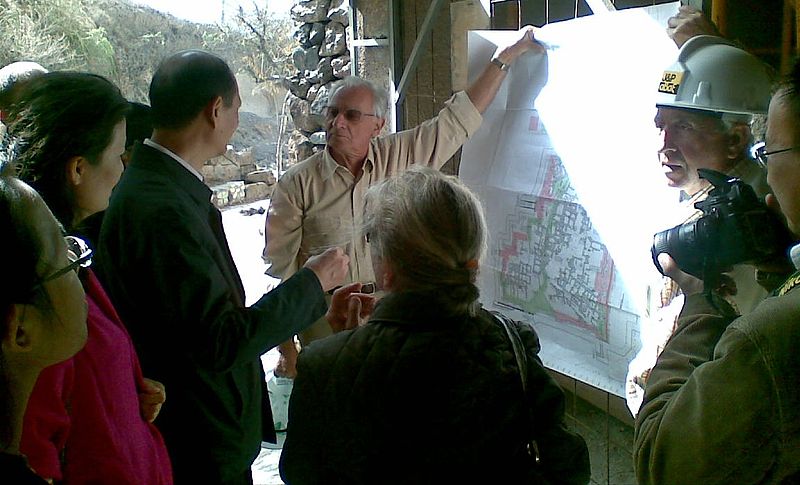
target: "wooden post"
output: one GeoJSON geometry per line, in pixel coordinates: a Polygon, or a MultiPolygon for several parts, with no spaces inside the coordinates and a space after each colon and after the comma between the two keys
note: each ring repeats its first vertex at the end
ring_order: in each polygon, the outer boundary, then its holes
{"type": "Polygon", "coordinates": [[[783,14],[781,44],[781,51],[780,70],[781,74],[787,74],[791,68],[791,64],[796,47],[793,41],[796,32],[795,13],[795,8],[796,0],[784,0],[783,5],[783,14]]]}
{"type": "Polygon", "coordinates": [[[795,23],[795,50],[794,54],[800,53],[800,15],[798,15],[798,4],[797,0],[786,0],[792,2],[792,10],[794,15],[795,23]]]}
{"type": "Polygon", "coordinates": [[[727,0],[714,0],[711,3],[711,20],[717,27],[723,37],[729,37],[727,17],[728,5],[727,0]]]}

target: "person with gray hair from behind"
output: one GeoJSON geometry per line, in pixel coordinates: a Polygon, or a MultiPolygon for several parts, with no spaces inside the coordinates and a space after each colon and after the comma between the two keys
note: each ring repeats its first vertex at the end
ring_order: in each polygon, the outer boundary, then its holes
{"type": "MultiPolygon", "coordinates": [[[[331,247],[342,247],[351,260],[347,282],[358,282],[371,286],[374,280],[367,242],[362,239],[357,229],[363,223],[364,195],[369,187],[416,164],[439,169],[480,126],[483,113],[494,98],[505,77],[510,65],[521,55],[529,51],[540,51],[544,48],[534,39],[534,28],[529,26],[520,30],[517,39],[513,44],[500,47],[479,76],[465,91],[456,93],[436,116],[414,128],[392,134],[382,135],[388,103],[387,91],[368,81],[355,77],[344,78],[331,90],[325,114],[327,140],[325,149],[289,169],[280,179],[273,192],[266,225],[265,259],[272,264],[267,273],[277,278],[286,279],[295,273],[309,257],[331,247]]],[[[280,377],[294,377],[298,351],[293,340],[280,345],[281,357],[275,372],[280,377]]],[[[321,320],[300,335],[302,345],[331,334],[329,326],[321,320]]]]}
{"type": "Polygon", "coordinates": [[[539,360],[539,341],[534,328],[491,313],[481,308],[476,280],[488,238],[483,210],[476,196],[458,179],[427,167],[415,167],[368,190],[365,226],[358,232],[369,241],[377,287],[386,292],[366,324],[314,343],[299,355],[297,376],[289,407],[289,427],[280,462],[281,477],[289,485],[334,484],[588,483],[590,476],[588,451],[583,438],[567,430],[564,421],[564,394],[539,360]]]}

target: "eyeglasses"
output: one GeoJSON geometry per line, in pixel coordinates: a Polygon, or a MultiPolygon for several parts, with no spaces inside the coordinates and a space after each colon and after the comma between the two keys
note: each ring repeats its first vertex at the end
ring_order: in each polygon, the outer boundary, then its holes
{"type": "Polygon", "coordinates": [[[346,120],[352,122],[357,122],[361,120],[363,116],[368,116],[377,117],[377,115],[369,113],[364,113],[359,110],[355,109],[349,109],[341,110],[337,107],[333,106],[327,106],[325,109],[325,114],[326,118],[332,120],[336,118],[339,114],[343,114],[346,120]]]}
{"type": "Polygon", "coordinates": [[[751,155],[758,163],[762,168],[767,168],[768,157],[772,155],[786,152],[798,149],[800,146],[791,147],[772,151],[766,151],[766,143],[762,141],[753,145],[751,149],[751,155]]]}
{"type": "Polygon", "coordinates": [[[65,240],[67,247],[67,256],[69,261],[68,265],[43,278],[32,288],[31,293],[35,292],[41,288],[45,283],[53,280],[71,271],[78,272],[80,268],[86,268],[90,266],[92,261],[91,259],[93,251],[84,240],[74,236],[65,236],[65,240]]]}

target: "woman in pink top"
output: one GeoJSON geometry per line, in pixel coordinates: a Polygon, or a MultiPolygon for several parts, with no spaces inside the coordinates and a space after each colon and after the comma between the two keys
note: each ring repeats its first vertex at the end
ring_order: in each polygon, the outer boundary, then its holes
{"type": "MultiPolygon", "coordinates": [[[[126,329],[95,275],[86,269],[81,278],[88,302],[88,338],[85,348],[69,360],[42,372],[33,391],[25,417],[21,447],[31,466],[40,476],[69,483],[172,484],[171,465],[161,436],[153,423],[166,396],[161,383],[143,378],[136,353],[126,329]]],[[[125,148],[125,115],[129,105],[117,88],[104,78],[86,73],[52,72],[29,81],[9,116],[14,154],[21,178],[37,190],[66,230],[71,233],[79,233],[81,224],[90,216],[104,210],[123,169],[120,158],[125,148]]]]}

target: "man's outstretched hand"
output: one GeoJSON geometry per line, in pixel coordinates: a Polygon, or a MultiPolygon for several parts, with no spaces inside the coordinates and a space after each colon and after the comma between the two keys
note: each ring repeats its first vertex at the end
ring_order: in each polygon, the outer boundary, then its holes
{"type": "Polygon", "coordinates": [[[528,51],[543,52],[545,48],[535,39],[535,27],[529,25],[523,27],[518,31],[518,35],[513,43],[505,46],[499,46],[494,56],[498,58],[504,63],[509,64],[513,63],[516,58],[528,51]]]}
{"type": "Polygon", "coordinates": [[[327,320],[334,332],[338,332],[349,329],[355,328],[360,325],[364,324],[369,316],[373,311],[376,299],[373,295],[369,294],[359,293],[362,287],[362,283],[356,282],[337,289],[333,294],[331,304],[326,315],[327,320]]]}
{"type": "Polygon", "coordinates": [[[702,11],[688,5],[684,5],[679,8],[678,14],[668,19],[667,28],[667,33],[673,40],[679,48],[692,37],[700,35],[706,35],[721,36],[716,26],[706,18],[702,11]]]}
{"type": "Polygon", "coordinates": [[[326,292],[338,286],[344,279],[347,273],[349,262],[349,258],[340,247],[337,247],[328,249],[322,253],[308,259],[304,266],[312,270],[318,278],[324,292],[326,292]]]}

